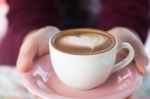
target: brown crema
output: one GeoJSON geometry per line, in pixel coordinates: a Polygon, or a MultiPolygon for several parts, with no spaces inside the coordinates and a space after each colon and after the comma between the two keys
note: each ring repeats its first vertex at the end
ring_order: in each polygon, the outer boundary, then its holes
{"type": "Polygon", "coordinates": [[[62,31],[58,34],[57,34],[52,38],[51,42],[53,47],[62,52],[71,54],[86,55],[100,53],[102,53],[111,49],[115,46],[115,38],[107,32],[95,29],[85,28],[78,28],[76,29],[70,29],[62,31]]]}

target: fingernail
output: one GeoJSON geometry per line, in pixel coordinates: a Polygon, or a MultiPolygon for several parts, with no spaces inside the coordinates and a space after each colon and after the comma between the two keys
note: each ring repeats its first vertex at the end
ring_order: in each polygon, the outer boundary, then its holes
{"type": "Polygon", "coordinates": [[[147,73],[149,73],[149,69],[148,65],[145,65],[145,70],[146,68],[147,73]]]}
{"type": "Polygon", "coordinates": [[[139,63],[137,64],[136,64],[139,71],[142,75],[147,75],[148,74],[147,65],[142,64],[144,63],[139,63]]]}
{"type": "Polygon", "coordinates": [[[19,67],[17,67],[18,69],[21,73],[25,73],[25,72],[29,71],[30,67],[29,64],[28,64],[25,62],[23,63],[17,66],[19,67]]]}
{"type": "Polygon", "coordinates": [[[146,75],[148,74],[148,66],[146,65],[142,65],[143,69],[143,74],[146,75]]]}

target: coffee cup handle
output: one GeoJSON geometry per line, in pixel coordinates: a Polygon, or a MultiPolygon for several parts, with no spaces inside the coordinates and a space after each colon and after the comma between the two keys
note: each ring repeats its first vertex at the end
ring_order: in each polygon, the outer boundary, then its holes
{"type": "Polygon", "coordinates": [[[125,67],[126,66],[133,60],[134,56],[134,48],[128,43],[124,43],[126,42],[123,43],[118,45],[117,50],[118,48],[118,52],[122,49],[126,48],[127,50],[128,48],[129,52],[127,56],[121,61],[119,63],[115,64],[113,69],[112,72],[112,73],[125,67]]]}

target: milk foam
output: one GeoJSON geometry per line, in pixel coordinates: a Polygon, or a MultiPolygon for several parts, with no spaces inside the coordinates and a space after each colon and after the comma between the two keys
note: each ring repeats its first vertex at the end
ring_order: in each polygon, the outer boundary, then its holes
{"type": "Polygon", "coordinates": [[[69,46],[80,47],[86,47],[91,49],[91,50],[98,46],[103,45],[105,43],[106,39],[104,36],[96,34],[92,35],[93,34],[82,34],[78,36],[76,35],[70,35],[66,36],[61,39],[61,43],[62,43],[69,46]]]}

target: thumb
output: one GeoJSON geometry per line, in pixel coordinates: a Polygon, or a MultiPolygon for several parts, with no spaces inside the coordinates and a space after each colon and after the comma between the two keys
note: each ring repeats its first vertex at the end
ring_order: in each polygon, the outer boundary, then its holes
{"type": "Polygon", "coordinates": [[[28,71],[32,68],[33,64],[33,61],[35,57],[37,50],[36,52],[37,48],[37,45],[33,43],[35,42],[33,42],[29,40],[29,41],[24,42],[24,43],[21,47],[18,57],[17,64],[17,69],[22,73],[24,73],[28,71]]]}
{"type": "Polygon", "coordinates": [[[148,72],[147,65],[148,67],[149,60],[147,56],[145,51],[142,52],[144,53],[138,53],[135,57],[135,64],[137,68],[137,69],[142,75],[146,75],[148,72]]]}

